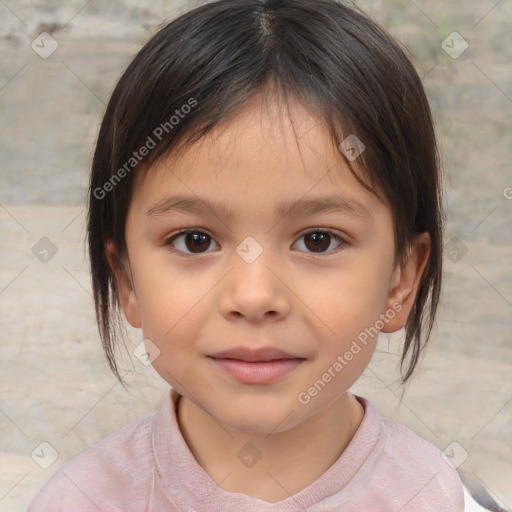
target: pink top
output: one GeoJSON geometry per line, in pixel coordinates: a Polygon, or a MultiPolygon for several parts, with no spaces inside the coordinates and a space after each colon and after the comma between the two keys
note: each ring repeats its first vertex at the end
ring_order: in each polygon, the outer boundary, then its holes
{"type": "Polygon", "coordinates": [[[28,507],[27,512],[176,512],[260,512],[283,511],[293,512],[362,511],[383,512],[462,511],[464,507],[463,489],[457,472],[443,460],[438,449],[399,423],[382,418],[372,404],[363,398],[357,397],[365,411],[361,424],[349,445],[336,462],[319,478],[300,492],[278,502],[271,503],[242,494],[225,491],[217,485],[195,460],[182,435],[177,422],[176,409],[178,394],[170,388],[161,402],[158,411],[116,431],[80,455],[67,462],[54,474],[28,507]]]}

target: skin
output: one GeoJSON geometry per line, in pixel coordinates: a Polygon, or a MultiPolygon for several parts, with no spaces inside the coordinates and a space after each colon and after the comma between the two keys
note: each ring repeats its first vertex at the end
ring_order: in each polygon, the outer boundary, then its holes
{"type": "Polygon", "coordinates": [[[184,152],[164,158],[138,177],[126,222],[127,259],[120,265],[112,242],[107,244],[107,254],[118,281],[121,305],[128,321],[159,348],[160,354],[152,366],[181,396],[177,412],[181,431],[195,459],[222,488],[274,503],[300,491],[321,476],[342,454],[364,417],[362,405],[347,391],[367,367],[378,339],[372,338],[307,405],[299,402],[298,394],[311,387],[364,330],[399,303],[402,309],[384,325],[384,333],[402,329],[413,304],[430,248],[428,234],[420,235],[413,243],[406,262],[396,265],[392,211],[357,182],[318,120],[296,102],[286,112],[277,102],[263,103],[257,97],[235,116],[225,120],[211,135],[184,152]],[[273,346],[304,359],[296,369],[273,384],[244,384],[223,373],[208,355],[240,346],[255,348],[273,346]],[[346,211],[275,215],[275,203],[320,198],[334,195],[356,201],[368,212],[365,216],[346,211]],[[208,210],[204,213],[169,211],[148,216],[147,211],[174,193],[219,202],[234,213],[228,218],[208,210]],[[264,251],[254,262],[248,264],[235,250],[250,235],[264,251]],[[262,458],[248,469],[236,455],[247,442],[255,444],[262,458]],[[183,228],[197,228],[209,235],[197,253],[189,237],[182,235],[169,241],[183,228]],[[317,228],[331,232],[321,249],[311,242],[310,234],[317,228]]]}

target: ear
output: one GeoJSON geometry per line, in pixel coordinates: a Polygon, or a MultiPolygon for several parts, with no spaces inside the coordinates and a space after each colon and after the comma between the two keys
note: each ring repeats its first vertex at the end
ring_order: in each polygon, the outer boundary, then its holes
{"type": "Polygon", "coordinates": [[[135,328],[141,328],[142,326],[138,300],[136,294],[131,275],[125,270],[124,266],[119,260],[113,241],[106,242],[106,253],[109,264],[116,278],[120,304],[128,322],[135,328]]]}
{"type": "Polygon", "coordinates": [[[385,324],[381,332],[388,333],[395,332],[404,327],[415,302],[421,278],[429,257],[431,244],[429,233],[423,233],[418,235],[415,241],[411,244],[406,261],[401,265],[397,265],[392,277],[390,289],[386,306],[386,311],[395,311],[396,315],[385,324]]]}

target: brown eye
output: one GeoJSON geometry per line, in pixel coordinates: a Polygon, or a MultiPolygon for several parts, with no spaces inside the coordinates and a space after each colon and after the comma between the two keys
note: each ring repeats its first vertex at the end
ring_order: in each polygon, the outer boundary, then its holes
{"type": "Polygon", "coordinates": [[[170,239],[168,243],[180,252],[187,254],[198,254],[211,251],[208,250],[214,241],[208,234],[201,231],[191,231],[182,231],[170,239]]]}
{"type": "Polygon", "coordinates": [[[202,233],[189,233],[185,235],[185,244],[188,249],[192,252],[201,252],[207,249],[210,245],[211,241],[208,236],[202,233]]]}
{"type": "Polygon", "coordinates": [[[308,233],[302,236],[299,242],[303,241],[303,245],[306,251],[314,253],[322,253],[329,252],[343,244],[343,240],[338,236],[332,233],[325,231],[320,231],[316,230],[308,233]],[[337,245],[333,248],[331,245],[333,240],[337,241],[337,245]],[[330,251],[327,250],[331,248],[330,251]]]}

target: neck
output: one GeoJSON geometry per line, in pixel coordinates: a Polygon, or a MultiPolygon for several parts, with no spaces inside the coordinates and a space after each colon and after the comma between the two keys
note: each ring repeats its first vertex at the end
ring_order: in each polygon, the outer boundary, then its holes
{"type": "Polygon", "coordinates": [[[324,474],[341,455],[350,442],[361,422],[364,414],[363,407],[352,394],[345,393],[325,408],[298,425],[284,432],[272,433],[249,433],[227,428],[186,398],[180,397],[177,408],[178,424],[188,447],[198,463],[221,488],[227,491],[241,493],[270,502],[279,501],[299,492],[324,474]]]}

